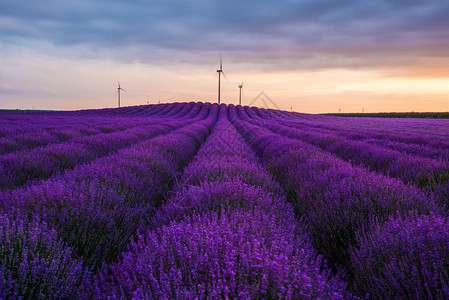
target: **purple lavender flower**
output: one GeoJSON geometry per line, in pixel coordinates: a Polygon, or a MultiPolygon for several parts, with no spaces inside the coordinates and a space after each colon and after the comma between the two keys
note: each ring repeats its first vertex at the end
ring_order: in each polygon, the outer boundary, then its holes
{"type": "Polygon", "coordinates": [[[391,218],[386,222],[376,227],[373,231],[366,235],[358,235],[360,248],[351,250],[351,257],[354,269],[354,289],[360,295],[368,294],[373,299],[385,299],[391,297],[413,299],[445,299],[449,293],[449,224],[446,218],[435,216],[420,216],[412,215],[408,217],[391,218]]]}
{"type": "Polygon", "coordinates": [[[329,279],[329,274],[320,271],[320,260],[315,261],[315,255],[302,237],[295,235],[295,225],[257,209],[251,212],[236,209],[228,212],[222,211],[219,218],[217,213],[207,213],[186,218],[183,222],[173,223],[169,226],[139,234],[135,242],[131,243],[129,250],[123,254],[121,260],[97,276],[92,290],[93,298],[109,297],[114,298],[181,299],[210,298],[238,298],[253,299],[268,298],[298,299],[314,298],[341,299],[346,288],[339,280],[329,279]]]}
{"type": "Polygon", "coordinates": [[[2,212],[0,218],[0,298],[4,299],[8,298],[45,299],[80,298],[85,286],[89,285],[91,273],[83,267],[82,261],[73,258],[71,248],[67,247],[58,237],[56,232],[38,217],[33,217],[29,222],[2,212]]]}

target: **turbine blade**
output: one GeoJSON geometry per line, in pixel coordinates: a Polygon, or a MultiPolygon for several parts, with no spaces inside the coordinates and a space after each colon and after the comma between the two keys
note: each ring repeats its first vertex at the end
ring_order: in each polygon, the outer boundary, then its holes
{"type": "Polygon", "coordinates": [[[227,77],[224,72],[221,72],[227,81],[229,82],[228,78],[227,77]]]}
{"type": "Polygon", "coordinates": [[[220,53],[220,70],[222,70],[222,56],[220,53]]]}

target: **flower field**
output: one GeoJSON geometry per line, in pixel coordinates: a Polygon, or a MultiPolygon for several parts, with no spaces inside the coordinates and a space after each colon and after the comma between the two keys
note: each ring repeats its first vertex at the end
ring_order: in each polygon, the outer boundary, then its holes
{"type": "Polygon", "coordinates": [[[305,114],[231,105],[203,103],[174,103],[120,108],[69,112],[0,112],[0,299],[380,299],[443,299],[449,297],[449,227],[447,207],[449,200],[449,120],[349,118],[305,114]]]}

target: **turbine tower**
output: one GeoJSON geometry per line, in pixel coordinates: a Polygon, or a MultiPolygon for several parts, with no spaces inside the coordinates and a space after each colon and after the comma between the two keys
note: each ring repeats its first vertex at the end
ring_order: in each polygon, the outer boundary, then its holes
{"type": "Polygon", "coordinates": [[[241,105],[242,96],[243,82],[238,86],[239,88],[239,105],[241,105]]]}
{"type": "Polygon", "coordinates": [[[225,74],[222,69],[222,59],[220,56],[220,68],[221,69],[217,70],[219,76],[218,77],[218,104],[220,104],[220,96],[221,80],[221,74],[223,74],[223,76],[227,79],[226,75],[225,74]]]}
{"type": "Polygon", "coordinates": [[[118,93],[118,108],[120,108],[120,96],[121,90],[125,91],[125,90],[121,88],[119,81],[118,82],[118,89],[117,87],[118,93]]]}

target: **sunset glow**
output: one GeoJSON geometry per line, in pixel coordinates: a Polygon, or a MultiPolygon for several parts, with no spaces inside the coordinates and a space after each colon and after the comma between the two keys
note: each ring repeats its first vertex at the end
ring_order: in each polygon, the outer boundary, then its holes
{"type": "Polygon", "coordinates": [[[217,72],[220,54],[223,58],[223,69],[229,80],[222,82],[222,102],[238,104],[238,83],[244,81],[244,104],[262,105],[251,101],[263,90],[280,109],[313,113],[342,111],[346,112],[415,111],[449,111],[449,22],[446,17],[449,13],[449,4],[445,2],[428,3],[416,1],[412,3],[393,4],[388,1],[365,2],[343,1],[307,1],[274,3],[249,1],[244,4],[233,1],[222,4],[211,1],[156,3],[125,4],[118,1],[79,1],[69,4],[48,0],[35,4],[2,0],[0,22],[0,108],[15,109],[75,109],[113,107],[117,105],[116,93],[117,79],[126,91],[121,98],[124,106],[172,102],[197,101],[215,102],[217,98],[217,72]]]}

